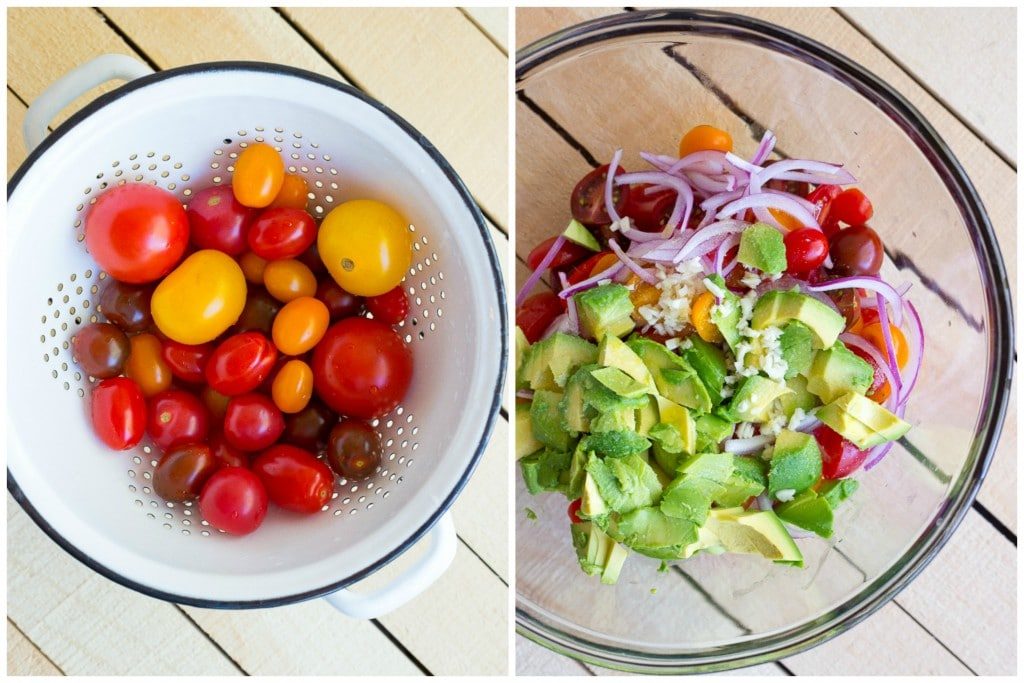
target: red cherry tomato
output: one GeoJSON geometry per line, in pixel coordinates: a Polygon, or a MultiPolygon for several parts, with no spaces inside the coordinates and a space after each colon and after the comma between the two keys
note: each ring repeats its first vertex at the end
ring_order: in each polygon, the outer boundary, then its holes
{"type": "Polygon", "coordinates": [[[404,320],[409,314],[409,302],[404,289],[400,285],[383,294],[366,298],[366,304],[369,312],[373,314],[374,318],[390,325],[396,325],[404,320]]]}
{"type": "Polygon", "coordinates": [[[190,383],[199,383],[205,380],[205,368],[215,348],[212,343],[193,345],[182,344],[168,338],[162,345],[162,357],[174,376],[182,381],[190,383]]]}
{"type": "Polygon", "coordinates": [[[824,233],[814,228],[801,228],[787,233],[784,238],[787,264],[786,272],[795,276],[805,275],[817,268],[824,262],[829,252],[829,242],[824,233]]]}
{"type": "Polygon", "coordinates": [[[412,353],[395,331],[388,325],[379,321],[356,317],[344,319],[330,327],[314,351],[312,364],[315,391],[328,406],[340,414],[363,419],[380,417],[395,408],[405,396],[411,380],[413,367],[412,353]]]}
{"type": "Polygon", "coordinates": [[[826,425],[821,425],[815,429],[813,433],[821,448],[822,460],[822,476],[826,479],[838,479],[848,476],[857,470],[864,462],[867,456],[867,451],[859,450],[850,442],[826,425]]]}
{"type": "Polygon", "coordinates": [[[541,292],[528,298],[516,311],[516,323],[521,329],[529,342],[534,343],[540,339],[544,332],[557,317],[564,311],[565,303],[555,294],[551,292],[541,292]]]}
{"type": "Polygon", "coordinates": [[[248,393],[230,398],[224,420],[223,433],[229,445],[243,451],[257,451],[266,449],[276,442],[284,430],[285,423],[282,413],[267,395],[248,393]]]}
{"type": "Polygon", "coordinates": [[[854,188],[849,188],[838,194],[831,202],[830,215],[836,220],[851,225],[859,225],[867,222],[873,215],[873,205],[860,189],[854,188]]]}
{"type": "Polygon", "coordinates": [[[168,274],[183,256],[189,240],[189,226],[187,216],[178,199],[167,191],[148,184],[134,183],[111,187],[99,197],[86,218],[85,232],[88,251],[101,268],[116,280],[134,284],[151,282],[168,274]]]}
{"type": "Polygon", "coordinates": [[[240,450],[230,445],[222,433],[216,433],[209,440],[209,446],[212,454],[219,467],[248,467],[249,463],[249,458],[247,454],[240,450]]]}
{"type": "Polygon", "coordinates": [[[199,508],[206,521],[219,530],[236,535],[246,535],[260,526],[266,514],[268,506],[268,495],[260,479],[249,470],[238,467],[225,467],[214,473],[206,483],[199,497],[199,508]]]}
{"type": "Polygon", "coordinates": [[[582,502],[581,498],[573,501],[569,504],[567,512],[572,523],[577,524],[581,523],[583,521],[578,515],[582,502]]]}
{"type": "Polygon", "coordinates": [[[606,269],[619,260],[612,251],[604,251],[593,255],[586,260],[572,268],[567,277],[567,282],[571,285],[576,284],[606,269]]]}
{"type": "Polygon", "coordinates": [[[675,205],[677,193],[668,187],[650,193],[646,192],[651,185],[633,185],[630,189],[627,201],[620,215],[631,217],[637,229],[648,232],[661,232],[665,227],[675,205]]]}
{"type": "MultiPolygon", "coordinates": [[[[598,226],[612,222],[605,207],[604,194],[609,165],[605,164],[593,170],[581,179],[573,189],[570,200],[570,208],[573,218],[588,226],[598,226]]],[[[628,185],[616,186],[613,190],[613,200],[616,211],[621,215],[624,208],[630,199],[631,189],[628,185]]],[[[616,168],[616,176],[626,173],[625,169],[620,166],[616,168]]]]}
{"type": "Polygon", "coordinates": [[[210,387],[225,396],[234,396],[255,390],[267,379],[278,357],[277,349],[267,337],[260,332],[250,331],[233,335],[225,340],[214,350],[205,366],[205,377],[210,387]]]}
{"type": "Polygon", "coordinates": [[[205,444],[191,444],[169,450],[159,461],[153,473],[153,490],[166,501],[183,502],[197,497],[206,481],[218,468],[218,464],[213,455],[209,446],[205,444]]]}
{"type": "Polygon", "coordinates": [[[249,227],[259,211],[244,206],[236,200],[231,187],[226,185],[210,187],[196,193],[188,205],[187,214],[191,231],[191,239],[193,244],[200,249],[215,249],[236,257],[247,251],[247,236],[249,227]]]}
{"type": "Polygon", "coordinates": [[[364,298],[350,293],[342,288],[331,278],[326,278],[318,284],[315,296],[326,305],[332,321],[359,314],[363,308],[364,298]]]}
{"type": "Polygon", "coordinates": [[[317,230],[313,217],[302,209],[280,207],[267,209],[262,212],[253,224],[248,233],[248,244],[253,253],[269,261],[296,258],[304,252],[316,241],[317,230]]]}
{"type": "MultiPolygon", "coordinates": [[[[570,266],[586,258],[592,251],[567,240],[558,251],[549,266],[548,270],[570,266]]],[[[536,270],[556,240],[557,236],[546,239],[536,246],[527,257],[527,264],[531,271],[536,270]]]]}
{"type": "Polygon", "coordinates": [[[148,407],[147,432],[160,449],[166,452],[177,447],[206,441],[209,429],[209,414],[203,403],[193,394],[178,389],[170,389],[157,394],[151,398],[148,407]]]}
{"type": "Polygon", "coordinates": [[[116,450],[128,450],[139,444],[145,432],[146,420],[146,403],[140,388],[133,380],[121,377],[102,380],[91,393],[91,417],[94,430],[98,437],[109,447],[116,450]]]}
{"type": "Polygon", "coordinates": [[[291,445],[281,444],[272,447],[261,454],[252,462],[252,470],[264,485],[271,501],[284,509],[305,514],[312,514],[320,510],[330,499],[334,486],[334,475],[328,466],[307,451],[291,445]]]}
{"type": "Polygon", "coordinates": [[[842,190],[839,186],[833,185],[820,185],[805,196],[806,199],[820,208],[817,217],[819,225],[821,226],[827,237],[831,237],[838,229],[838,222],[831,214],[831,202],[840,194],[842,190]]]}

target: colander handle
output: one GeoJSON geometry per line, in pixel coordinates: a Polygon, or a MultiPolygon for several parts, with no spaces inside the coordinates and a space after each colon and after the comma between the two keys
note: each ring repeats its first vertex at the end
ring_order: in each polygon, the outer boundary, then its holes
{"type": "Polygon", "coordinates": [[[78,98],[97,86],[112,80],[130,80],[153,73],[153,69],[144,63],[126,55],[116,54],[106,54],[95,58],[70,71],[53,83],[29,106],[23,125],[23,135],[25,139],[26,148],[30,151],[39,145],[46,136],[48,126],[58,113],[78,98]]]}
{"type": "Polygon", "coordinates": [[[347,589],[340,590],[324,598],[334,607],[347,616],[362,619],[374,618],[391,612],[413,599],[439,578],[447,570],[455,556],[456,546],[456,533],[451,513],[447,512],[428,533],[429,545],[424,555],[411,567],[385,587],[370,593],[356,593],[347,589]]]}

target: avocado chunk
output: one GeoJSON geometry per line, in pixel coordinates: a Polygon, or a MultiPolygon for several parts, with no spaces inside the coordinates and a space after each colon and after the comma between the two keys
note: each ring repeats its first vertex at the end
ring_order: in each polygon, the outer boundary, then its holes
{"type": "Polygon", "coordinates": [[[804,566],[802,554],[787,530],[773,511],[747,511],[731,509],[712,509],[706,523],[710,531],[716,535],[727,552],[759,555],[777,562],[799,566],[804,566]]]}
{"type": "Polygon", "coordinates": [[[661,370],[660,383],[656,377],[659,393],[666,398],[701,413],[708,412],[713,407],[707,390],[695,372],[691,367],[687,366],[683,368],[666,368],[661,370]]]}
{"type": "Polygon", "coordinates": [[[707,517],[712,501],[725,490],[725,485],[733,471],[733,456],[728,453],[709,453],[695,455],[683,461],[677,470],[679,474],[663,491],[660,509],[668,516],[686,519],[698,525],[702,525],[707,517]]]}
{"type": "MultiPolygon", "coordinates": [[[[610,458],[602,459],[593,454],[589,459],[585,468],[595,484],[600,497],[609,510],[622,514],[638,508],[654,505],[659,499],[662,487],[654,470],[639,453],[620,458],[610,458]]],[[[584,496],[587,494],[585,481],[584,496]]]]}
{"type": "Polygon", "coordinates": [[[517,400],[515,406],[516,437],[515,448],[515,456],[517,460],[541,449],[544,445],[534,437],[532,429],[531,406],[530,402],[517,400]]]}
{"type": "Polygon", "coordinates": [[[589,454],[585,465],[581,498],[581,505],[577,514],[581,518],[595,521],[603,525],[611,511],[601,494],[596,480],[587,469],[591,459],[597,456],[589,454]]]}
{"type": "Polygon", "coordinates": [[[722,441],[731,437],[735,428],[735,423],[713,414],[704,414],[695,419],[696,435],[696,449],[700,452],[717,452],[722,441]]]}
{"type": "Polygon", "coordinates": [[[682,555],[686,547],[698,541],[698,528],[696,524],[684,519],[669,517],[657,508],[648,506],[633,510],[621,517],[617,526],[617,532],[623,543],[639,553],[659,559],[676,559],[682,555]]]}
{"type": "Polygon", "coordinates": [[[790,388],[781,382],[769,379],[760,375],[752,375],[745,378],[738,387],[729,404],[729,413],[734,422],[763,422],[769,419],[772,405],[775,400],[792,392],[790,388]]]}
{"type": "Polygon", "coordinates": [[[847,478],[848,479],[832,480],[825,481],[818,489],[818,495],[823,499],[827,501],[830,507],[834,510],[838,508],[840,504],[851,496],[859,487],[859,482],[853,479],[847,478]]]}
{"type": "Polygon", "coordinates": [[[685,361],[693,368],[704,385],[710,398],[712,405],[719,405],[723,400],[722,392],[727,371],[726,357],[723,351],[716,346],[705,341],[696,335],[691,335],[689,339],[691,344],[682,354],[685,361]]]}
{"type": "Polygon", "coordinates": [[[592,372],[602,369],[595,364],[580,366],[566,383],[566,398],[562,400],[566,425],[570,431],[590,431],[590,421],[600,413],[622,409],[640,409],[649,403],[649,396],[626,397],[620,396],[599,382],[592,376],[592,372]]]}
{"type": "Polygon", "coordinates": [[[734,353],[740,341],[738,326],[742,316],[742,311],[739,298],[728,289],[723,278],[717,275],[712,275],[705,279],[705,284],[718,300],[716,304],[712,306],[710,314],[711,321],[716,325],[729,347],[734,353]]]}
{"type": "Polygon", "coordinates": [[[565,390],[560,406],[563,417],[563,428],[572,433],[590,431],[590,422],[597,415],[597,411],[586,403],[585,396],[585,385],[590,378],[588,371],[581,368],[574,373],[566,383],[565,390]]]}
{"type": "Polygon", "coordinates": [[[583,493],[584,481],[587,473],[585,468],[590,456],[590,453],[580,448],[577,443],[570,460],[570,465],[568,475],[566,496],[570,500],[580,499],[583,493]]]}
{"type": "Polygon", "coordinates": [[[826,349],[831,347],[845,328],[846,320],[840,313],[814,298],[796,291],[787,291],[775,290],[766,293],[758,299],[754,307],[750,324],[753,329],[760,330],[773,326],[780,327],[794,319],[807,326],[812,334],[813,348],[818,349],[826,349]]]}
{"type": "Polygon", "coordinates": [[[656,397],[660,422],[672,425],[676,428],[684,444],[682,451],[689,454],[696,452],[694,446],[696,429],[694,418],[688,409],[662,396],[656,397]]]}
{"type": "Polygon", "coordinates": [[[788,523],[810,531],[824,538],[830,538],[833,533],[833,513],[832,508],[827,501],[811,490],[807,490],[790,500],[778,506],[775,511],[779,518],[788,523]]]}
{"type": "Polygon", "coordinates": [[[650,448],[651,442],[645,437],[632,431],[616,431],[594,432],[581,439],[580,444],[585,449],[610,458],[621,458],[636,453],[641,453],[650,448]]]}
{"type": "Polygon", "coordinates": [[[849,392],[864,394],[873,382],[874,374],[871,365],[849,350],[841,341],[837,341],[830,349],[817,351],[806,375],[808,391],[818,396],[823,403],[828,403],[849,392]]]}
{"type": "Polygon", "coordinates": [[[768,274],[782,273],[787,266],[786,251],[782,234],[776,229],[769,225],[760,222],[747,227],[741,234],[737,257],[740,263],[768,274]]]}
{"type": "Polygon", "coordinates": [[[798,407],[806,413],[821,405],[820,399],[807,390],[807,381],[805,377],[798,375],[786,380],[786,384],[793,392],[780,397],[780,405],[787,420],[791,418],[798,407]]]}
{"type": "Polygon", "coordinates": [[[606,283],[574,295],[581,329],[585,336],[598,340],[602,339],[606,334],[621,337],[632,331],[635,325],[632,318],[633,306],[629,296],[629,290],[623,285],[616,283],[606,283]]]}
{"type": "Polygon", "coordinates": [[[518,369],[521,367],[523,359],[530,346],[529,342],[520,327],[516,326],[515,331],[515,363],[514,367],[518,373],[518,369]]]}
{"type": "Polygon", "coordinates": [[[590,371],[591,375],[599,382],[619,396],[627,398],[635,398],[651,392],[647,386],[638,382],[616,367],[604,367],[590,371]]]}
{"type": "Polygon", "coordinates": [[[518,373],[517,384],[535,389],[559,390],[565,386],[567,380],[576,368],[582,365],[594,363],[597,358],[597,347],[579,337],[558,332],[531,346],[525,354],[518,373]]]}
{"type": "Polygon", "coordinates": [[[734,460],[734,468],[732,473],[726,481],[723,492],[714,498],[714,503],[722,507],[729,507],[740,506],[750,498],[755,497],[763,493],[767,486],[767,465],[761,458],[736,456],[734,460]]]}
{"type": "Polygon", "coordinates": [[[658,404],[654,396],[649,396],[647,402],[641,407],[636,409],[636,431],[642,435],[647,436],[650,430],[659,420],[658,404]]]}
{"type": "Polygon", "coordinates": [[[531,425],[534,438],[541,443],[553,449],[565,451],[569,450],[572,437],[563,425],[562,413],[560,405],[563,395],[557,392],[538,390],[534,394],[530,409],[531,425]]]}
{"type": "Polygon", "coordinates": [[[862,450],[868,449],[886,442],[898,439],[908,432],[911,425],[879,404],[859,394],[851,392],[843,395],[819,409],[817,415],[820,420],[862,450]]]}
{"type": "Polygon", "coordinates": [[[768,474],[768,495],[779,499],[779,492],[789,492],[791,496],[805,491],[818,481],[822,472],[822,461],[819,445],[812,435],[784,429],[777,434],[768,474]]]}
{"type": "Polygon", "coordinates": [[[786,362],[787,368],[784,378],[789,379],[806,372],[810,367],[814,357],[813,336],[809,328],[799,321],[791,321],[784,326],[779,341],[782,359],[786,362]]]}
{"type": "Polygon", "coordinates": [[[594,235],[581,223],[573,218],[562,233],[569,241],[595,252],[601,251],[601,247],[594,235]]]}
{"type": "Polygon", "coordinates": [[[655,460],[664,472],[674,477],[683,457],[695,453],[696,436],[693,418],[686,411],[685,418],[677,422],[660,422],[653,427],[648,435],[652,443],[655,460]]]}
{"type": "Polygon", "coordinates": [[[567,489],[571,457],[569,453],[546,448],[538,452],[523,458],[519,461],[524,481],[530,494],[544,492],[563,492],[567,489]]]}
{"type": "Polygon", "coordinates": [[[588,575],[600,575],[602,584],[614,584],[617,580],[624,562],[628,555],[628,551],[612,539],[598,527],[591,522],[584,522],[571,525],[571,533],[573,545],[576,550],[581,569],[588,575]]]}
{"type": "Polygon", "coordinates": [[[597,363],[603,366],[618,369],[648,389],[648,393],[655,393],[656,389],[653,377],[641,358],[620,339],[616,336],[610,335],[604,335],[598,347],[598,354],[597,363]]]}
{"type": "Polygon", "coordinates": [[[631,433],[636,431],[636,409],[626,407],[610,410],[599,414],[596,418],[591,421],[591,432],[595,434],[606,432],[629,432],[631,433]]]}
{"type": "Polygon", "coordinates": [[[717,536],[705,525],[698,527],[698,539],[684,548],[677,559],[686,559],[701,551],[705,551],[712,554],[718,554],[724,551],[717,536]]]}

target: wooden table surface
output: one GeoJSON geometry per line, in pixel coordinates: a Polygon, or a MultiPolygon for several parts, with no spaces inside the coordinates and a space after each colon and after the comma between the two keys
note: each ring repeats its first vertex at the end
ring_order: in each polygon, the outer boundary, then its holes
{"type": "MultiPolygon", "coordinates": [[[[8,496],[8,672],[14,674],[494,674],[508,671],[508,545],[505,501],[508,495],[507,422],[502,416],[478,470],[453,508],[460,541],[453,565],[436,585],[395,613],[370,621],[351,620],[319,600],[269,610],[221,611],[178,606],[139,595],[94,573],[59,549],[8,496]]],[[[46,87],[69,70],[102,53],[120,53],[138,57],[157,69],[213,60],[257,60],[292,65],[352,83],[387,104],[424,133],[454,165],[486,214],[499,255],[508,253],[508,161],[507,12],[503,9],[466,10],[180,9],[77,8],[73,9],[11,9],[8,13],[8,176],[26,158],[20,131],[26,108],[46,87]]],[[[106,86],[68,108],[56,124],[104,90],[106,86]]],[[[393,574],[400,560],[381,572],[393,574]]]]}
{"type": "MultiPolygon", "coordinates": [[[[1001,242],[1011,285],[1016,283],[1016,203],[1015,10],[955,10],[801,9],[761,8],[734,10],[795,30],[838,50],[881,77],[914,104],[940,133],[967,171],[980,194],[1001,242]]],[[[1013,398],[995,458],[979,497],[953,537],[933,562],[891,602],[850,631],[814,649],[778,662],[745,669],[740,673],[764,675],[863,674],[1013,674],[1016,670],[1016,481],[1017,475],[1016,402],[1013,398]]],[[[597,16],[618,12],[623,8],[585,9],[518,9],[516,16],[517,49],[555,30],[597,16]]],[[[610,673],[552,653],[517,635],[515,668],[520,675],[593,675],[610,673]]],[[[551,226],[527,225],[520,214],[516,235],[517,280],[520,284],[526,275],[525,256],[551,226]]],[[[546,124],[524,104],[517,102],[517,129],[541,130],[546,124]]],[[[557,135],[549,135],[554,144],[564,144],[557,135]]]]}

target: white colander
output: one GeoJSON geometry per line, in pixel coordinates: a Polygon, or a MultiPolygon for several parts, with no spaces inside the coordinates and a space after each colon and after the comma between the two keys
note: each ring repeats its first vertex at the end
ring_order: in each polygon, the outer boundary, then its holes
{"type": "Polygon", "coordinates": [[[24,129],[31,155],[13,176],[8,189],[8,489],[39,526],[72,555],[117,582],[162,599],[208,607],[266,607],[323,595],[348,615],[369,617],[391,610],[436,580],[451,562],[457,541],[448,509],[473,471],[488,440],[499,405],[505,362],[506,325],[503,286],[496,254],[478,209],[455,172],[428,141],[398,116],[360,92],[322,76],[281,66],[255,63],[202,64],[156,73],[128,57],[107,54],[62,77],[29,108],[24,129]],[[381,469],[367,482],[338,481],[332,501],[318,514],[303,518],[272,508],[263,525],[250,537],[230,537],[206,525],[196,505],[164,502],[151,489],[156,453],[147,445],[126,453],[111,452],[94,437],[87,416],[90,381],[74,364],[68,346],[78,328],[96,319],[96,294],[105,277],[84,249],[84,218],[103,189],[125,182],[148,182],[170,190],[186,203],[193,192],[212,184],[230,182],[234,160],[242,147],[263,140],[281,150],[289,171],[302,173],[310,185],[312,214],[319,219],[341,201],[362,196],[393,203],[411,222],[415,258],[405,281],[412,312],[399,331],[411,347],[416,361],[413,383],[403,404],[376,424],[385,448],[381,469]],[[427,553],[397,580],[373,594],[338,590],[372,573],[406,550],[429,529],[434,539],[427,553]],[[96,100],[46,138],[46,125],[58,111],[91,88],[115,78],[130,82],[96,100]]]}

